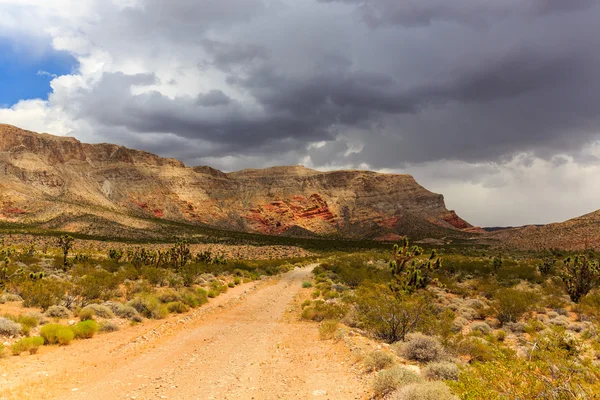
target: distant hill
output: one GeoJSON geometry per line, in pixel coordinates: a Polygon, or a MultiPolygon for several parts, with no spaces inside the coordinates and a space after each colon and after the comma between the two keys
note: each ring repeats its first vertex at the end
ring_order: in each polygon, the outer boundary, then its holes
{"type": "Polygon", "coordinates": [[[426,238],[466,238],[478,235],[480,231],[446,208],[443,196],[429,191],[420,185],[409,175],[383,174],[367,171],[343,171],[321,172],[298,166],[277,167],[225,173],[206,166],[188,168],[180,160],[163,158],[156,155],[111,144],[84,144],[73,138],[34,133],[8,125],[0,125],[0,221],[29,224],[45,228],[98,235],[120,237],[140,236],[159,237],[165,232],[161,226],[169,222],[264,234],[300,237],[332,237],[362,239],[380,239],[408,235],[415,239],[426,238]]]}
{"type": "Polygon", "coordinates": [[[493,232],[486,236],[486,240],[501,244],[505,246],[512,246],[523,249],[534,250],[540,250],[553,248],[557,248],[569,250],[576,250],[593,249],[600,250],[600,210],[563,222],[544,225],[534,225],[517,228],[506,229],[493,232]]]}

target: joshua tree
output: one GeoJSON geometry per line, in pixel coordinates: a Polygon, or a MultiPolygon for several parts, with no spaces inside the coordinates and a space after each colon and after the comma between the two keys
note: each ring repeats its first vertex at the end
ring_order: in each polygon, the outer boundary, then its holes
{"type": "Polygon", "coordinates": [[[590,260],[585,255],[578,255],[573,258],[569,257],[563,261],[565,266],[561,276],[567,291],[572,301],[578,303],[582,297],[588,294],[590,290],[600,285],[600,267],[598,263],[590,260]]]}
{"type": "Polygon", "coordinates": [[[503,262],[501,256],[497,257],[494,257],[492,263],[493,268],[495,273],[499,272],[498,271],[502,266],[503,262]]]}
{"type": "Polygon", "coordinates": [[[553,268],[555,264],[556,260],[554,258],[550,257],[546,257],[537,267],[538,271],[543,275],[545,276],[549,274],[553,268]]]}
{"type": "Polygon", "coordinates": [[[435,251],[432,252],[428,260],[415,260],[416,257],[420,256],[424,251],[418,246],[409,247],[408,239],[404,237],[402,242],[402,246],[395,244],[393,250],[393,259],[389,264],[392,274],[392,281],[390,284],[390,288],[398,297],[405,293],[411,293],[416,290],[424,288],[434,281],[432,274],[433,271],[441,267],[441,260],[435,251]]]}
{"type": "Polygon", "coordinates": [[[58,242],[58,246],[62,249],[63,253],[63,266],[65,269],[68,265],[68,261],[67,259],[69,251],[73,248],[73,246],[74,239],[72,236],[68,235],[63,235],[59,237],[58,242]]]}

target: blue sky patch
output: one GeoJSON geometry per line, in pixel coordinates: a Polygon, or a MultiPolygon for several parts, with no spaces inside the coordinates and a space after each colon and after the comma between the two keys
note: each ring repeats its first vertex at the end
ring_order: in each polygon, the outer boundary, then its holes
{"type": "Polygon", "coordinates": [[[9,107],[15,104],[20,100],[31,99],[41,99],[46,100],[51,90],[50,83],[54,75],[67,75],[77,68],[78,64],[76,59],[66,52],[56,51],[49,46],[42,52],[34,52],[5,38],[0,38],[0,107],[9,107]]]}

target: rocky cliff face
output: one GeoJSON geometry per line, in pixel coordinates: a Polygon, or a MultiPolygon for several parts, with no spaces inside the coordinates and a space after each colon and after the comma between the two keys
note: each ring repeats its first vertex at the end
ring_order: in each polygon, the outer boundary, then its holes
{"type": "Polygon", "coordinates": [[[208,225],[222,228],[269,234],[293,234],[299,232],[358,238],[381,238],[396,234],[410,234],[423,237],[441,237],[471,229],[470,225],[445,207],[443,196],[426,190],[409,175],[382,174],[366,171],[344,171],[320,172],[299,166],[281,167],[225,173],[209,167],[188,168],[178,160],[161,158],[155,155],[110,144],[86,145],[74,139],[30,132],[8,125],[0,125],[0,220],[34,223],[70,230],[90,229],[89,222],[81,222],[84,215],[93,215],[143,229],[144,224],[165,220],[208,225]]]}

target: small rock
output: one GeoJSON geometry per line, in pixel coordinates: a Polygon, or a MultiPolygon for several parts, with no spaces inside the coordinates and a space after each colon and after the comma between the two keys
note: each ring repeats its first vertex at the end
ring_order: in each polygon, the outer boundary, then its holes
{"type": "Polygon", "coordinates": [[[314,395],[312,396],[323,396],[327,394],[328,393],[324,390],[314,390],[312,394],[314,395]]]}

